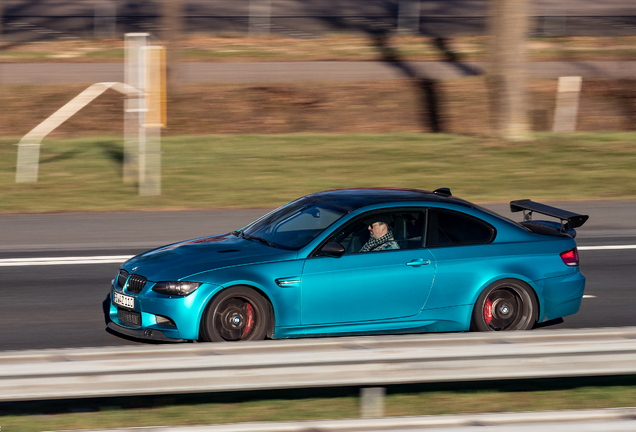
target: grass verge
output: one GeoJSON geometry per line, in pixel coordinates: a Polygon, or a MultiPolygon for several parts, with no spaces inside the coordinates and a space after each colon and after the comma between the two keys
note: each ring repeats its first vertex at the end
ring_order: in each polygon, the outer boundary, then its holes
{"type": "MultiPolygon", "coordinates": [[[[358,388],[342,388],[322,390],[300,390],[215,394],[159,396],[63,401],[55,401],[0,404],[3,414],[0,419],[3,430],[14,432],[32,432],[49,430],[96,429],[108,428],[232,423],[254,421],[285,421],[354,418],[359,416],[358,388]]],[[[634,406],[636,402],[636,376],[618,377],[579,378],[478,383],[457,383],[388,387],[384,413],[388,416],[406,416],[493,412],[612,408],[634,406]]]]}
{"type": "Polygon", "coordinates": [[[154,197],[139,197],[136,185],[122,184],[123,142],[118,138],[52,139],[43,142],[40,157],[39,182],[27,184],[14,182],[18,139],[0,141],[0,213],[11,213],[86,211],[114,211],[251,207],[269,207],[283,204],[302,195],[320,190],[354,187],[400,187],[430,189],[449,186],[455,195],[477,202],[500,201],[523,198],[544,200],[636,199],[636,133],[596,133],[566,135],[538,134],[533,142],[515,144],[505,143],[485,137],[432,134],[345,134],[231,135],[166,137],[162,143],[162,195],[154,197]]]}

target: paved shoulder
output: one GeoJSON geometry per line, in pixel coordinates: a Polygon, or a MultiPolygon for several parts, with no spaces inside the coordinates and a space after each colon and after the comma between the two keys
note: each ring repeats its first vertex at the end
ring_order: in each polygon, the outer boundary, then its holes
{"type": "MultiPolygon", "coordinates": [[[[198,83],[205,82],[228,83],[309,82],[323,81],[350,82],[412,78],[449,79],[483,74],[485,66],[482,62],[435,62],[315,61],[313,62],[234,62],[230,63],[200,62],[183,62],[180,67],[183,83],[198,83]]],[[[123,63],[48,63],[46,65],[33,63],[0,64],[0,83],[5,84],[68,84],[106,82],[123,82],[124,76],[123,63]]],[[[614,79],[631,78],[636,75],[636,61],[587,61],[583,62],[529,62],[530,76],[542,78],[557,78],[561,76],[581,76],[585,78],[610,78],[614,79]]]]}

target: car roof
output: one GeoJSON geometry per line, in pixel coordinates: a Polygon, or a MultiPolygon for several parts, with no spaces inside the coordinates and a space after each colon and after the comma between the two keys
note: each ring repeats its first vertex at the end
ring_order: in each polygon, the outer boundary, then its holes
{"type": "Polygon", "coordinates": [[[323,202],[338,206],[350,212],[357,209],[371,205],[401,202],[432,202],[451,203],[461,205],[467,207],[473,207],[473,205],[467,201],[441,193],[414,189],[386,188],[353,188],[347,189],[329,190],[308,195],[303,198],[310,201],[323,202]]]}

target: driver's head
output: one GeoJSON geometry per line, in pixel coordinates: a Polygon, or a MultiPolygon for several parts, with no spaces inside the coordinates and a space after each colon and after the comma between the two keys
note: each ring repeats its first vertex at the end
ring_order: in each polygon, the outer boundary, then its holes
{"type": "Polygon", "coordinates": [[[370,217],[365,220],[365,224],[367,224],[371,237],[377,239],[382,237],[387,234],[391,220],[390,216],[386,215],[378,215],[370,217]]]}

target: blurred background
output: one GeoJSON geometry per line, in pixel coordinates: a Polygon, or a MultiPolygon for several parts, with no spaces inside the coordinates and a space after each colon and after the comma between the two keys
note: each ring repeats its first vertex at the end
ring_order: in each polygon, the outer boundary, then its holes
{"type": "MultiPolygon", "coordinates": [[[[320,1],[279,0],[203,1],[33,1],[3,0],[2,5],[2,84],[77,84],[99,80],[122,80],[123,46],[125,33],[148,32],[152,42],[168,48],[169,105],[169,134],[329,132],[423,132],[482,133],[504,128],[496,117],[506,117],[500,110],[524,111],[527,130],[552,131],[557,77],[571,75],[584,76],[577,131],[634,130],[633,63],[616,63],[636,60],[636,4],[628,0],[612,0],[600,3],[588,0],[544,1],[464,0],[320,1]],[[56,63],[56,68],[18,67],[18,63],[56,63]],[[505,92],[521,92],[507,103],[505,92]],[[348,62],[314,66],[305,62],[348,62]],[[276,69],[270,62],[287,62],[276,69]],[[240,64],[218,66],[219,62],[240,64]],[[516,107],[517,98],[524,108],[516,107]]],[[[2,135],[23,135],[60,101],[77,91],[70,86],[64,95],[61,88],[33,87],[31,102],[24,97],[25,88],[4,88],[2,135]]],[[[94,108],[104,121],[91,124],[68,123],[58,132],[64,135],[116,133],[121,132],[121,112],[107,97],[94,108]]],[[[76,122],[94,115],[78,116],[76,122]]]]}
{"type": "Polygon", "coordinates": [[[590,1],[475,0],[307,1],[294,0],[186,1],[35,1],[3,0],[0,47],[0,139],[3,153],[0,180],[15,200],[5,201],[4,211],[28,211],[110,209],[252,206],[268,207],[315,190],[334,187],[391,185],[433,189],[441,183],[476,201],[507,199],[512,191],[534,193],[545,199],[634,198],[632,183],[616,180],[617,176],[632,176],[606,154],[630,152],[631,137],[620,133],[636,129],[636,4],[630,0],[590,1]],[[15,169],[15,142],[94,82],[124,82],[125,33],[148,33],[148,44],[167,47],[167,127],[162,129],[163,197],[138,201],[133,187],[113,182],[122,176],[125,96],[113,91],[104,93],[49,134],[42,147],[39,186],[12,186],[15,169]],[[293,161],[300,174],[319,166],[321,171],[300,178],[281,195],[280,161],[293,161]],[[558,111],[560,77],[579,77],[579,88],[565,94],[561,115],[558,111]],[[564,192],[545,187],[561,177],[567,164],[575,188],[564,192]],[[387,157],[396,168],[389,173],[382,169],[374,179],[359,174],[387,157]],[[542,159],[512,157],[529,143],[544,154],[542,159]],[[34,199],[46,184],[54,188],[57,198],[50,203],[34,199]],[[427,166],[426,154],[454,158],[437,166],[427,166]],[[224,174],[210,183],[205,168],[212,163],[224,174]],[[87,199],[69,200],[62,191],[86,190],[87,199]],[[401,149],[422,156],[408,167],[401,149]],[[595,184],[579,181],[594,170],[595,184]],[[257,184],[263,193],[256,197],[247,186],[257,184]],[[595,143],[609,139],[616,144],[599,148],[595,143]],[[334,155],[326,166],[321,156],[327,151],[334,155]],[[78,145],[68,139],[93,140],[87,145],[78,145]],[[585,141],[586,155],[576,150],[585,141]],[[562,132],[589,133],[577,137],[562,132]],[[493,145],[505,148],[490,154],[493,145]],[[230,145],[240,153],[225,152],[230,145]],[[496,192],[489,184],[501,185],[496,192]]]}
{"type": "MultiPolygon", "coordinates": [[[[561,326],[565,328],[634,326],[633,214],[636,192],[636,8],[635,0],[325,0],[0,0],[0,260],[67,257],[111,257],[113,262],[32,267],[3,266],[0,308],[0,350],[64,348],[139,344],[105,333],[102,305],[122,257],[170,242],[237,229],[270,209],[309,193],[330,188],[388,186],[428,189],[450,187],[453,194],[506,212],[509,200],[561,201],[561,207],[593,215],[576,240],[589,248],[582,255],[582,269],[589,277],[582,311],[561,326]],[[18,142],[91,85],[101,82],[126,82],[125,34],[146,33],[148,45],[166,47],[166,123],[160,131],[160,163],[154,168],[161,181],[160,193],[140,195],[138,180],[125,181],[126,162],[136,150],[125,143],[127,95],[107,89],[45,137],[40,145],[38,181],[16,184],[18,142]],[[610,244],[628,248],[608,252],[589,249],[610,244]]],[[[357,388],[312,392],[170,396],[53,403],[14,404],[0,422],[8,430],[44,430],[270,420],[355,417],[359,411],[357,388]]],[[[634,376],[623,377],[426,386],[388,389],[386,415],[407,415],[634,406],[634,376]]]]}
{"type": "MultiPolygon", "coordinates": [[[[41,0],[37,1],[3,0],[3,35],[23,41],[56,38],[116,37],[125,32],[155,32],[165,30],[165,19],[182,21],[182,31],[187,34],[253,33],[310,38],[335,33],[357,33],[367,25],[381,31],[405,31],[431,36],[474,36],[486,34],[490,0],[366,0],[317,1],[299,0],[176,0],[171,2],[131,0],[41,0]]],[[[566,0],[558,2],[544,0],[514,1],[517,6],[526,4],[532,21],[530,37],[578,36],[631,36],[636,26],[635,7],[630,0],[611,0],[603,2],[588,0],[566,0]]]]}

